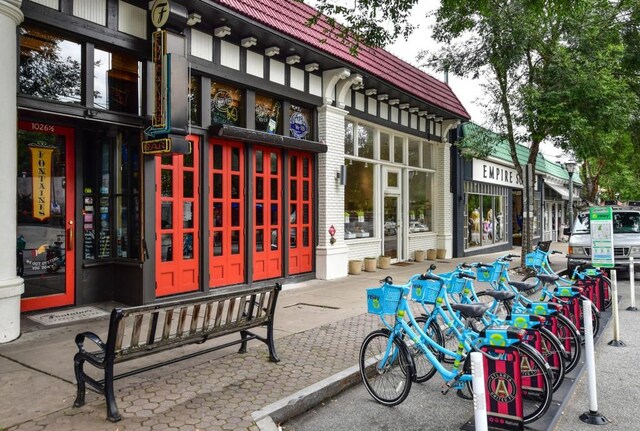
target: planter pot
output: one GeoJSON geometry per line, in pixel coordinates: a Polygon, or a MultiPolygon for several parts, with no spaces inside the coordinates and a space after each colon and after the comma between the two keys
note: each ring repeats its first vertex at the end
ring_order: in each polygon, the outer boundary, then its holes
{"type": "Polygon", "coordinates": [[[430,260],[435,260],[437,255],[437,253],[436,249],[428,249],[427,252],[427,259],[430,260]]]}
{"type": "Polygon", "coordinates": [[[349,266],[348,270],[349,274],[355,275],[359,275],[361,273],[362,267],[362,261],[360,260],[349,260],[349,266]]]}
{"type": "Polygon", "coordinates": [[[378,267],[381,269],[389,269],[390,267],[390,257],[388,256],[380,256],[378,259],[378,267]]]}
{"type": "Polygon", "coordinates": [[[437,259],[445,259],[446,257],[446,249],[437,249],[437,259]]]}
{"type": "Polygon", "coordinates": [[[374,272],[376,271],[377,263],[377,259],[375,258],[365,258],[364,261],[364,270],[368,272],[374,272]]]}
{"type": "Polygon", "coordinates": [[[425,254],[427,253],[423,250],[416,250],[414,253],[414,260],[417,262],[422,262],[425,258],[425,254]]]}

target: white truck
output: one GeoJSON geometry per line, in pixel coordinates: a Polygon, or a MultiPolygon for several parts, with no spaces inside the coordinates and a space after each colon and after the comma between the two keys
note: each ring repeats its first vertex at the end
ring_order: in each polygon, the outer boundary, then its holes
{"type": "MultiPolygon", "coordinates": [[[[640,267],[640,205],[638,206],[612,206],[613,222],[613,233],[614,257],[617,270],[625,272],[629,270],[629,257],[634,257],[635,269],[636,273],[640,267]]],[[[564,232],[570,234],[567,258],[567,266],[571,274],[574,267],[582,261],[591,260],[591,247],[589,210],[579,210],[571,232],[564,232]]]]}

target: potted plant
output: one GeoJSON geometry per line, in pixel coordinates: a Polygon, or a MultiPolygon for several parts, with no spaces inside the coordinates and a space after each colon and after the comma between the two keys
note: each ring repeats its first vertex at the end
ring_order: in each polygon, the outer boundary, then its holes
{"type": "Polygon", "coordinates": [[[364,260],[364,270],[367,272],[375,272],[376,270],[377,265],[377,261],[376,257],[365,257],[364,260]]]}
{"type": "Polygon", "coordinates": [[[381,255],[378,259],[378,267],[381,269],[389,269],[390,267],[390,256],[381,255]]]}
{"type": "Polygon", "coordinates": [[[436,249],[428,249],[427,252],[427,259],[430,260],[435,260],[437,255],[437,253],[436,249]]]}
{"type": "Polygon", "coordinates": [[[424,260],[426,252],[423,250],[415,250],[414,255],[414,260],[417,262],[421,262],[424,260]]]}
{"type": "Polygon", "coordinates": [[[349,274],[355,275],[359,275],[361,273],[362,267],[362,260],[349,260],[348,266],[348,270],[349,274]]]}
{"type": "Polygon", "coordinates": [[[364,216],[365,214],[363,210],[358,210],[356,211],[358,218],[358,222],[363,223],[365,221],[364,216]]]}
{"type": "Polygon", "coordinates": [[[349,212],[345,212],[344,215],[345,219],[344,220],[345,223],[349,223],[350,221],[350,214],[349,212]]]}
{"type": "Polygon", "coordinates": [[[445,259],[446,257],[446,249],[437,249],[437,259],[445,259]]]}
{"type": "Polygon", "coordinates": [[[415,220],[415,213],[414,211],[410,211],[409,215],[409,219],[411,220],[415,220]]]}

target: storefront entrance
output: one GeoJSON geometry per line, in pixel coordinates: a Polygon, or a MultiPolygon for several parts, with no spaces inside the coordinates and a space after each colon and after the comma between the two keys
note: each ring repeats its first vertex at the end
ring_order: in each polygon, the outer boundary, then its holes
{"type": "Polygon", "coordinates": [[[45,123],[21,121],[18,129],[17,232],[16,246],[17,254],[17,275],[25,279],[25,288],[21,308],[22,312],[74,304],[75,291],[74,280],[75,269],[74,248],[74,227],[75,178],[74,151],[75,135],[73,129],[45,123]]]}
{"type": "Polygon", "coordinates": [[[288,174],[289,186],[289,274],[296,274],[310,272],[312,268],[313,255],[312,238],[313,233],[312,228],[313,201],[312,196],[313,185],[312,181],[313,169],[313,157],[310,153],[293,152],[289,154],[289,170],[288,174]]]}
{"type": "Polygon", "coordinates": [[[401,213],[399,204],[400,200],[398,196],[392,195],[384,195],[384,247],[383,254],[396,262],[399,258],[400,242],[402,237],[401,232],[401,213]]]}

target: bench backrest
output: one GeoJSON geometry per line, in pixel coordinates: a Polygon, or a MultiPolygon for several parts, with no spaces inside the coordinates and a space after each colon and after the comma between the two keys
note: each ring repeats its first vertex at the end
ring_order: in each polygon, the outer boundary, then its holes
{"type": "Polygon", "coordinates": [[[233,290],[226,288],[206,296],[194,298],[127,308],[117,308],[112,311],[107,342],[107,356],[114,357],[114,362],[148,354],[150,350],[161,351],[181,345],[191,344],[211,338],[262,325],[273,319],[278,294],[282,285],[277,285],[257,288],[245,288],[233,290]]]}

